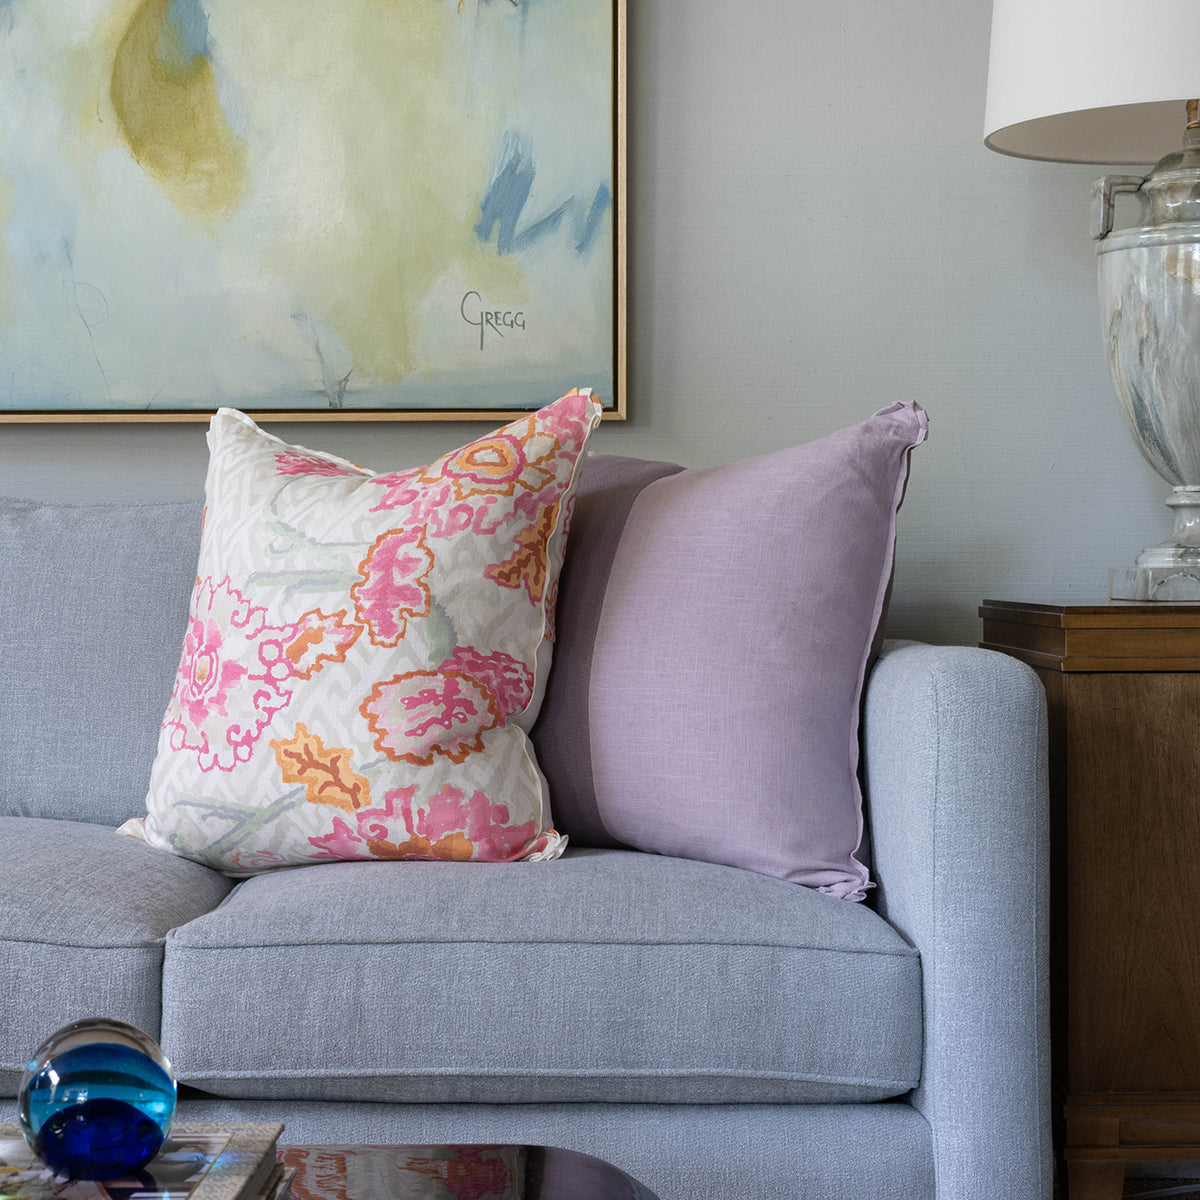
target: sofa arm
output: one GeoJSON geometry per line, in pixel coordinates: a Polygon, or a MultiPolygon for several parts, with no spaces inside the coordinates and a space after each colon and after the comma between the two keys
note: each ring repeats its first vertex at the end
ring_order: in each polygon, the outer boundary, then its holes
{"type": "Polygon", "coordinates": [[[1046,717],[1045,694],[1033,670],[1012,658],[981,649],[888,642],[868,679],[864,716],[864,777],[878,911],[920,950],[925,1019],[922,1079],[911,1100],[932,1126],[938,1200],[1047,1200],[1052,1190],[1048,989],[1048,823],[1046,717]]]}

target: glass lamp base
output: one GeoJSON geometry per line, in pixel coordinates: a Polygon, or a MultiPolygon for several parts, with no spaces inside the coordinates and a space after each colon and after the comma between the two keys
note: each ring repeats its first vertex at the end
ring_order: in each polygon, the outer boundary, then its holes
{"type": "Polygon", "coordinates": [[[1147,602],[1176,603],[1200,603],[1200,564],[1186,566],[1138,566],[1111,569],[1109,575],[1109,595],[1111,599],[1147,602]]]}
{"type": "Polygon", "coordinates": [[[1161,544],[1144,549],[1137,557],[1134,566],[1110,570],[1109,595],[1111,599],[1169,603],[1200,603],[1200,485],[1177,485],[1166,502],[1174,516],[1174,527],[1169,538],[1161,544]]]}

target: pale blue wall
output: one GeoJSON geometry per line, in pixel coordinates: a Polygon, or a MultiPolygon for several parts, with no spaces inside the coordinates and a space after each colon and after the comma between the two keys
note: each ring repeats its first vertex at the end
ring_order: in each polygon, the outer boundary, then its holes
{"type": "MultiPolygon", "coordinates": [[[[993,156],[980,144],[991,5],[985,0],[833,0],[799,3],[794,0],[630,0],[632,420],[600,431],[598,449],[701,465],[749,455],[830,432],[897,398],[920,401],[931,412],[931,439],[917,454],[901,527],[891,632],[946,641],[975,641],[980,597],[1091,599],[1102,597],[1108,571],[1166,532],[1165,487],[1139,456],[1121,421],[1103,363],[1087,229],[1088,187],[1099,169],[1025,163],[993,156]]],[[[0,426],[0,492],[79,500],[199,494],[206,460],[202,426],[0,426]]],[[[429,460],[483,427],[448,425],[274,426],[273,431],[383,469],[429,460]]]]}

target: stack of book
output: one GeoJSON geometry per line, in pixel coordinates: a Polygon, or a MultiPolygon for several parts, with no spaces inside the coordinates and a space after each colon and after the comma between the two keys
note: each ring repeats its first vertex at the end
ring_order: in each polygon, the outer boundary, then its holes
{"type": "Polygon", "coordinates": [[[294,1171],[277,1162],[277,1141],[284,1127],[280,1124],[224,1124],[181,1122],[175,1124],[158,1155],[130,1177],[101,1182],[62,1179],[34,1155],[16,1124],[0,1122],[0,1200],[288,1200],[294,1171]]]}

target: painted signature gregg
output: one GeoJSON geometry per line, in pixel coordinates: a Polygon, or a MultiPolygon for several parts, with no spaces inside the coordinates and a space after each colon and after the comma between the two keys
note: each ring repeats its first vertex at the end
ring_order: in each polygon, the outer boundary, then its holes
{"type": "Polygon", "coordinates": [[[507,336],[506,331],[524,331],[526,327],[524,311],[489,309],[485,307],[482,296],[476,291],[469,291],[463,296],[460,306],[461,317],[469,324],[479,329],[479,341],[480,351],[484,349],[486,336],[491,333],[502,338],[507,336]]]}

